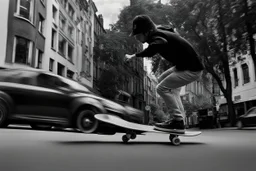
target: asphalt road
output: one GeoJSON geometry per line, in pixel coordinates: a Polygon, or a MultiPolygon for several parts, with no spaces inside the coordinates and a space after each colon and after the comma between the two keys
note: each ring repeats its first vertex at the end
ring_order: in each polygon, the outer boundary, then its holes
{"type": "Polygon", "coordinates": [[[29,129],[19,128],[0,129],[0,170],[3,171],[135,171],[160,171],[164,170],[175,171],[252,171],[256,170],[256,128],[244,130],[223,129],[207,130],[203,130],[203,134],[197,137],[189,138],[185,138],[181,137],[182,144],[179,146],[173,146],[169,144],[168,135],[149,133],[144,136],[140,136],[124,145],[121,140],[122,134],[117,134],[113,136],[99,135],[89,135],[65,131],[66,132],[54,131],[37,131],[29,129]]]}

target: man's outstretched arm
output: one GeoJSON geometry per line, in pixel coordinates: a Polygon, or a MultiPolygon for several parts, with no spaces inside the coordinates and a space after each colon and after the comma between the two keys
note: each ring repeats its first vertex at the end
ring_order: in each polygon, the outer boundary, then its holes
{"type": "Polygon", "coordinates": [[[168,43],[167,40],[161,37],[156,37],[152,43],[150,43],[148,47],[142,51],[138,53],[130,55],[126,54],[125,57],[126,57],[126,61],[129,60],[134,57],[151,57],[155,55],[157,52],[158,54],[159,49],[166,45],[168,43]]]}
{"type": "Polygon", "coordinates": [[[138,53],[135,54],[136,57],[151,57],[158,53],[159,49],[162,48],[167,44],[167,40],[161,37],[156,37],[152,43],[150,43],[148,47],[142,51],[138,53]]]}

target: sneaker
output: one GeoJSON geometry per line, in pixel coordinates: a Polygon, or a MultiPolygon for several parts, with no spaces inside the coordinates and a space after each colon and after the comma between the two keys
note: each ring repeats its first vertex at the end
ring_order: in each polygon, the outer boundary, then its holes
{"type": "Polygon", "coordinates": [[[156,123],[155,126],[154,130],[155,129],[160,131],[164,131],[176,133],[180,133],[184,134],[185,132],[185,126],[183,120],[178,120],[173,119],[166,121],[162,123],[156,123]]]}

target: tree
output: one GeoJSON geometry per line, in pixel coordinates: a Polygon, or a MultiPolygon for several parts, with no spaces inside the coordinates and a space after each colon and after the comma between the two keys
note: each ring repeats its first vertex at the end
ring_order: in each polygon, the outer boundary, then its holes
{"type": "Polygon", "coordinates": [[[111,98],[113,99],[118,93],[118,88],[122,85],[122,81],[127,75],[127,71],[122,67],[124,62],[125,46],[127,43],[127,39],[129,39],[129,37],[124,33],[111,30],[107,30],[107,33],[100,36],[97,44],[94,49],[95,55],[97,61],[100,61],[100,65],[103,66],[104,70],[101,76],[99,81],[100,83],[99,87],[104,97],[111,98]],[[107,90],[105,89],[109,90],[105,93],[103,93],[107,90]],[[106,82],[106,84],[103,83],[106,82]]]}
{"type": "Polygon", "coordinates": [[[219,0],[209,1],[211,0],[173,0],[170,2],[172,9],[169,13],[171,19],[176,27],[179,28],[179,33],[190,41],[198,51],[207,71],[212,75],[217,82],[226,99],[227,99],[229,111],[229,117],[233,125],[235,120],[235,115],[234,108],[232,100],[232,86],[229,65],[229,61],[228,48],[229,44],[227,32],[225,23],[230,20],[232,16],[229,15],[230,5],[229,1],[219,0]],[[221,77],[224,76],[225,80],[225,86],[223,83],[224,79],[221,77]]]}
{"type": "MultiPolygon", "coordinates": [[[[190,100],[182,100],[182,102],[184,106],[184,110],[186,111],[186,115],[189,116],[194,112],[198,111],[200,109],[204,109],[213,107],[213,105],[212,105],[210,100],[202,94],[194,94],[195,96],[193,97],[195,97],[193,101],[193,102],[188,101],[190,100]]],[[[194,92],[189,92],[192,93],[194,92]]]]}
{"type": "Polygon", "coordinates": [[[186,111],[186,116],[190,116],[192,113],[197,111],[198,109],[195,104],[192,103],[186,100],[182,100],[182,102],[184,107],[185,113],[186,111]]]}
{"type": "Polygon", "coordinates": [[[117,85],[117,72],[115,68],[110,66],[110,67],[106,69],[103,71],[101,76],[99,80],[99,88],[101,92],[102,96],[103,96],[109,99],[114,99],[117,94],[118,94],[117,85]]]}
{"type": "Polygon", "coordinates": [[[149,104],[150,108],[149,124],[164,122],[168,117],[162,110],[160,110],[158,106],[154,104],[149,104]]]}
{"type": "Polygon", "coordinates": [[[114,24],[112,28],[115,30],[121,31],[127,33],[127,35],[129,35],[132,29],[132,22],[134,17],[138,15],[145,14],[150,16],[156,23],[157,24],[167,24],[170,22],[168,17],[165,13],[165,11],[169,11],[167,10],[171,8],[169,6],[160,4],[159,3],[155,3],[155,0],[136,0],[136,3],[134,3],[130,6],[124,7],[119,15],[117,23],[114,24]]]}
{"type": "Polygon", "coordinates": [[[229,34],[232,39],[233,47],[238,47],[234,49],[236,50],[233,54],[247,52],[248,49],[256,67],[256,62],[255,45],[255,41],[253,37],[253,36],[256,32],[256,22],[255,24],[256,16],[256,1],[246,0],[233,0],[231,3],[231,8],[232,20],[229,21],[228,24],[229,25],[228,30],[229,34]]]}

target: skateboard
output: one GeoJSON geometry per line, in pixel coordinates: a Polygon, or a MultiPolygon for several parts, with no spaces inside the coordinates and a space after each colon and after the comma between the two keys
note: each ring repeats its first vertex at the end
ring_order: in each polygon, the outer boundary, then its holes
{"type": "Polygon", "coordinates": [[[169,134],[169,139],[172,144],[177,146],[180,145],[180,141],[179,136],[190,137],[197,136],[201,134],[201,131],[185,131],[185,133],[176,133],[164,131],[162,131],[154,129],[154,126],[147,125],[130,122],[123,119],[118,116],[106,114],[96,114],[95,117],[97,120],[111,124],[116,126],[121,127],[126,129],[126,134],[122,136],[122,140],[125,144],[126,143],[131,139],[135,139],[137,135],[142,133],[145,132],[149,132],[165,134],[169,134]]]}

